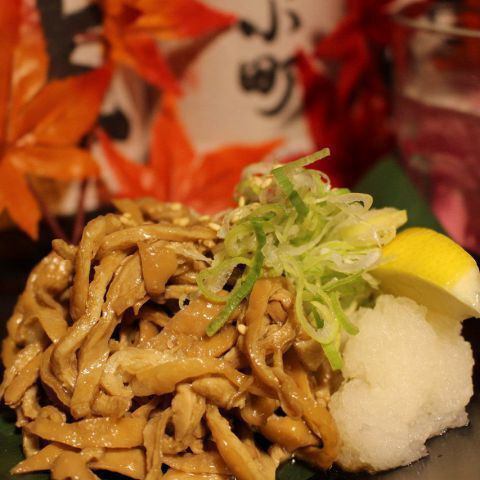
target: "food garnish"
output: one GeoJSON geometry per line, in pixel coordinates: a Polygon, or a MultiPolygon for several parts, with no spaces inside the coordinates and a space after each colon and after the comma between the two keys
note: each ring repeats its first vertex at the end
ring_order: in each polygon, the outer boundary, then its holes
{"type": "Polygon", "coordinates": [[[473,392],[471,346],[461,337],[461,319],[478,312],[480,273],[473,259],[450,239],[424,228],[397,231],[406,221],[406,212],[391,208],[373,209],[371,196],[332,186],[326,174],[306,167],[330,154],[327,148],[300,160],[273,168],[267,163],[252,167],[238,186],[238,207],[214,216],[200,215],[179,203],[170,204],[148,199],[114,201],[117,212],[89,221],[77,246],[55,239],[51,253],[34,268],[7,324],[7,336],[2,343],[2,362],[6,370],[0,388],[0,398],[17,413],[17,424],[22,430],[25,459],[10,471],[15,474],[49,470],[53,478],[96,479],[93,470],[108,470],[137,479],[155,480],[206,476],[222,480],[274,480],[279,463],[292,458],[304,460],[317,469],[328,469],[335,463],[344,469],[378,471],[408,464],[427,454],[426,439],[469,421],[465,408],[473,392]]]}
{"type": "Polygon", "coordinates": [[[383,248],[383,259],[380,264],[372,273],[381,283],[382,291],[399,296],[405,296],[410,298],[434,311],[438,311],[460,321],[469,317],[478,316],[480,312],[480,276],[477,264],[471,255],[447,236],[426,228],[411,228],[402,232],[391,242],[383,248]]]}
{"type": "Polygon", "coordinates": [[[208,327],[207,332],[211,336],[225,324],[235,308],[250,292],[257,278],[284,276],[294,285],[296,291],[295,312],[302,327],[309,336],[321,344],[333,368],[341,369],[340,341],[342,330],[352,335],[357,332],[356,326],[350,323],[345,312],[351,311],[368,298],[377,284],[369,272],[379,264],[382,247],[395,238],[396,230],[407,221],[406,212],[390,208],[372,209],[373,198],[366,194],[352,192],[344,188],[333,188],[328,178],[320,171],[304,168],[330,155],[328,148],[260,175],[250,175],[241,182],[237,191],[241,205],[224,215],[222,228],[219,233],[224,242],[216,254],[212,265],[198,275],[198,286],[203,295],[212,301],[225,303],[225,307],[208,327]],[[238,279],[229,295],[219,295],[239,266],[245,266],[244,274],[238,279]]]}

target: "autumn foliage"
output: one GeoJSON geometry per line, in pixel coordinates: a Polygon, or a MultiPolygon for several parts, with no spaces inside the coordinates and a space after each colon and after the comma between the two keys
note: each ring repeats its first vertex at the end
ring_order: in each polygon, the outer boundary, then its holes
{"type": "Polygon", "coordinates": [[[391,43],[392,23],[388,8],[394,3],[390,0],[347,0],[347,13],[331,33],[318,41],[313,58],[300,52],[298,63],[299,70],[304,89],[305,112],[314,142],[320,148],[327,145],[332,149],[336,162],[325,163],[321,166],[337,185],[352,186],[373,163],[392,148],[393,137],[390,122],[390,104],[387,88],[380,69],[385,47],[391,43]],[[323,62],[324,68],[318,68],[317,61],[323,62]]]}
{"type": "Polygon", "coordinates": [[[40,218],[40,208],[29,184],[29,176],[45,177],[60,180],[74,180],[97,175],[98,170],[96,163],[88,151],[77,146],[79,141],[91,128],[97,117],[102,98],[109,81],[109,68],[104,68],[75,77],[52,81],[47,80],[48,62],[43,37],[36,12],[21,2],[4,2],[0,19],[0,117],[0,210],[6,210],[14,222],[34,239],[38,233],[38,222],[40,218]]]}
{"type": "Polygon", "coordinates": [[[104,18],[104,36],[108,47],[108,52],[113,61],[132,69],[148,82],[160,89],[165,89],[179,93],[180,89],[178,83],[156,41],[194,38],[214,32],[232,25],[237,20],[234,16],[216,11],[195,0],[103,0],[104,18]]]}
{"type": "MultiPolygon", "coordinates": [[[[115,195],[132,197],[152,196],[162,200],[184,202],[201,211],[215,211],[230,206],[233,188],[245,166],[261,160],[277,148],[281,140],[275,139],[254,145],[227,145],[212,151],[199,153],[188,137],[179,119],[176,104],[181,93],[180,82],[162,49],[162,42],[181,41],[217,35],[236,24],[237,17],[211,8],[198,0],[97,0],[102,13],[102,26],[92,34],[103,47],[102,66],[83,74],[53,79],[49,77],[50,60],[34,0],[3,1],[0,22],[0,213],[5,212],[25,232],[33,238],[38,237],[38,224],[44,209],[32,180],[38,177],[70,182],[99,177],[99,168],[88,147],[97,140],[120,189],[115,195]],[[159,92],[159,102],[150,133],[150,155],[146,164],[139,164],[124,156],[97,123],[102,101],[117,68],[129,69],[159,92]]],[[[387,11],[390,0],[348,0],[346,15],[331,35],[320,39],[313,56],[299,53],[297,66],[304,89],[304,110],[314,142],[318,147],[331,146],[336,160],[323,166],[337,183],[351,184],[371,161],[391,147],[391,134],[388,124],[389,103],[378,65],[378,58],[389,39],[387,11]],[[318,61],[323,62],[324,68],[318,69],[318,61]]]]}
{"type": "MultiPolygon", "coordinates": [[[[38,198],[30,180],[35,176],[62,181],[72,181],[99,176],[97,163],[85,145],[85,139],[93,130],[114,69],[118,66],[128,67],[157,88],[178,94],[180,90],[176,79],[157,44],[158,40],[184,39],[206,34],[226,28],[237,20],[231,15],[217,12],[194,0],[157,1],[153,0],[105,0],[100,2],[103,12],[103,26],[101,36],[104,47],[104,66],[83,74],[55,80],[48,79],[49,60],[38,11],[33,0],[3,1],[0,16],[0,141],[0,212],[6,211],[13,222],[33,238],[37,238],[41,210],[38,198]]],[[[143,179],[141,188],[126,184],[129,177],[119,173],[129,169],[135,171],[143,168],[124,159],[122,167],[116,168],[125,193],[156,195],[168,200],[165,189],[168,182],[162,177],[166,170],[161,173],[148,165],[142,169],[155,171],[155,182],[147,188],[143,179]]],[[[162,136],[161,121],[160,116],[154,134],[162,136]]],[[[227,151],[226,166],[232,166],[232,152],[227,151]]],[[[177,155],[182,146],[172,144],[169,149],[177,155]]],[[[102,134],[102,143],[114,149],[106,135],[102,134]]],[[[152,145],[160,144],[161,140],[153,138],[152,145]]],[[[159,157],[158,148],[151,154],[155,158],[159,157]]],[[[162,162],[170,161],[164,156],[162,162]]]]}
{"type": "Polygon", "coordinates": [[[275,140],[253,145],[227,145],[199,156],[188,138],[178,118],[174,97],[166,95],[153,123],[149,160],[147,164],[137,164],[126,158],[116,149],[111,141],[103,131],[99,131],[98,135],[106,157],[120,185],[120,196],[133,198],[152,197],[165,201],[178,201],[189,205],[203,212],[215,212],[231,206],[233,202],[232,192],[240,179],[241,172],[247,165],[258,162],[280,145],[282,140],[275,140]]]}

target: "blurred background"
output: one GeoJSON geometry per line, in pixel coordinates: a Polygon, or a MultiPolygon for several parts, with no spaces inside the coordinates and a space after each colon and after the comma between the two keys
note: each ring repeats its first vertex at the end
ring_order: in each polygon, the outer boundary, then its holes
{"type": "MultiPolygon", "coordinates": [[[[26,272],[40,256],[46,253],[54,236],[78,242],[85,220],[107,209],[111,198],[152,196],[165,201],[184,202],[207,214],[233,206],[233,190],[245,167],[258,161],[284,162],[327,146],[332,149],[332,157],[317,166],[329,174],[334,184],[374,194],[377,206],[390,205],[409,209],[411,225],[423,225],[445,231],[473,253],[480,254],[480,225],[476,220],[480,202],[480,1],[302,0],[21,0],[1,2],[0,20],[0,292],[10,294],[20,290],[10,272],[26,272]]],[[[21,283],[23,274],[13,276],[21,283]]]]}
{"type": "MultiPolygon", "coordinates": [[[[480,102],[480,0],[435,1],[431,0],[0,0],[0,338],[4,335],[6,320],[32,266],[50,250],[52,238],[59,237],[77,244],[86,221],[110,208],[112,198],[152,196],[162,201],[185,203],[202,212],[213,213],[234,205],[234,188],[246,167],[259,161],[281,163],[329,146],[333,155],[315,166],[329,174],[333,184],[372,194],[377,207],[390,206],[408,209],[410,226],[425,226],[447,233],[480,259],[480,102]]],[[[437,454],[410,470],[418,478],[439,478],[438,471],[450,476],[449,460],[460,451],[474,459],[476,446],[462,430],[437,439],[437,454]]],[[[3,410],[0,414],[0,478],[10,478],[7,468],[20,459],[20,439],[11,419],[3,410]]],[[[309,478],[313,473],[300,465],[288,464],[282,478],[309,478]]],[[[466,322],[464,336],[478,346],[480,332],[476,323],[466,322]]]]}

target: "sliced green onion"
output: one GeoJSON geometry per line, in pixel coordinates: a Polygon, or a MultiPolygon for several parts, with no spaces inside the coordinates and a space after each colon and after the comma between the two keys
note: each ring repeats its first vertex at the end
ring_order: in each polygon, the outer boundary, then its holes
{"type": "Polygon", "coordinates": [[[304,305],[304,287],[303,282],[300,278],[296,286],[295,313],[298,320],[304,331],[314,340],[322,344],[326,344],[332,341],[338,335],[339,329],[339,323],[335,316],[330,313],[327,307],[319,302],[311,301],[310,303],[313,308],[317,309],[318,315],[323,316],[324,322],[323,328],[316,328],[305,315],[304,305]]]}
{"type": "Polygon", "coordinates": [[[333,370],[340,370],[343,365],[343,361],[342,357],[340,353],[339,345],[335,341],[328,344],[322,344],[322,348],[333,370]]]}
{"type": "Polygon", "coordinates": [[[225,325],[231,315],[244,299],[251,291],[255,283],[260,276],[263,267],[264,257],[262,250],[266,242],[266,236],[261,224],[259,221],[253,221],[251,222],[257,241],[257,246],[252,263],[244,279],[237,283],[229,296],[225,306],[221,312],[211,321],[207,328],[206,332],[208,336],[212,336],[225,325]]]}
{"type": "Polygon", "coordinates": [[[339,322],[345,331],[351,335],[355,335],[359,332],[358,327],[349,321],[347,316],[344,311],[340,303],[339,296],[339,292],[335,292],[331,297],[333,311],[339,322]]]}
{"type": "Polygon", "coordinates": [[[352,283],[359,280],[362,276],[363,272],[358,272],[358,273],[347,276],[339,280],[332,281],[332,282],[325,285],[324,288],[325,292],[329,292],[352,283]]]}
{"type": "Polygon", "coordinates": [[[334,340],[337,336],[340,330],[340,324],[338,319],[333,313],[332,309],[330,305],[325,305],[321,303],[316,301],[309,302],[317,311],[323,320],[323,324],[322,328],[318,330],[318,341],[323,344],[329,343],[334,340]]]}
{"type": "Polygon", "coordinates": [[[378,264],[382,246],[393,239],[397,229],[405,220],[405,215],[393,209],[373,210],[371,197],[342,188],[333,188],[327,176],[316,170],[303,168],[329,155],[327,148],[313,154],[276,168],[269,172],[264,169],[245,178],[237,189],[243,200],[238,207],[225,215],[219,237],[225,239],[216,251],[213,265],[198,274],[199,291],[211,301],[222,302],[224,307],[207,328],[208,335],[214,335],[228,320],[234,311],[249,294],[259,277],[285,276],[296,290],[295,314],[304,332],[310,337],[320,343],[333,369],[342,367],[341,346],[342,331],[352,335],[358,332],[357,326],[350,322],[345,311],[363,304],[376,286],[367,276],[368,272],[378,264]],[[229,294],[220,291],[238,265],[246,265],[245,270],[229,294]],[[272,179],[277,185],[271,189],[272,179]]]}
{"type": "Polygon", "coordinates": [[[217,265],[206,269],[205,269],[198,273],[196,278],[198,287],[203,296],[210,301],[217,303],[226,303],[230,295],[219,295],[217,292],[221,291],[224,285],[218,285],[217,289],[213,290],[207,285],[209,280],[213,278],[224,278],[225,283],[226,282],[235,268],[239,265],[250,265],[251,261],[244,257],[235,257],[224,260],[217,265]]]}
{"type": "Polygon", "coordinates": [[[284,208],[280,205],[276,204],[265,204],[257,207],[246,217],[247,221],[257,220],[262,222],[264,224],[273,220],[277,220],[281,218],[285,217],[286,213],[284,208]]]}
{"type": "Polygon", "coordinates": [[[316,309],[312,309],[312,312],[311,312],[314,318],[317,328],[320,329],[324,327],[324,321],[321,317],[316,309]]]}
{"type": "Polygon", "coordinates": [[[295,161],[287,163],[285,166],[289,170],[293,169],[300,168],[310,165],[316,162],[329,156],[331,152],[329,148],[324,148],[320,150],[309,155],[303,157],[295,161]]]}
{"type": "Polygon", "coordinates": [[[308,213],[309,209],[288,177],[287,173],[295,169],[307,166],[330,155],[330,151],[327,147],[321,150],[290,163],[272,170],[272,173],[278,184],[297,212],[300,222],[304,219],[308,213]]]}
{"type": "Polygon", "coordinates": [[[302,221],[307,215],[309,210],[307,206],[298,193],[294,188],[293,184],[289,179],[286,174],[286,166],[284,167],[280,167],[273,170],[272,173],[283,192],[288,198],[291,203],[294,207],[297,212],[299,220],[302,221]]]}
{"type": "Polygon", "coordinates": [[[234,257],[243,255],[252,250],[254,237],[252,234],[252,229],[250,223],[238,223],[231,228],[225,238],[224,241],[225,250],[228,256],[234,257]],[[250,241],[249,236],[251,236],[251,241],[250,241]]]}
{"type": "Polygon", "coordinates": [[[338,195],[342,195],[346,194],[351,193],[350,189],[346,188],[334,188],[333,190],[332,188],[332,193],[338,195]]]}

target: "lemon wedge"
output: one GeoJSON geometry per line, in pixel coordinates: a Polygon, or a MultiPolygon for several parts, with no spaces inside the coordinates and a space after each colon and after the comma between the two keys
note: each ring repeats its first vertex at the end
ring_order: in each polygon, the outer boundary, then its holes
{"type": "Polygon", "coordinates": [[[394,295],[408,297],[432,310],[438,311],[459,320],[474,316],[480,316],[480,272],[474,259],[461,247],[448,237],[427,228],[411,228],[403,231],[391,242],[383,247],[381,263],[371,273],[380,283],[381,290],[394,295]]]}

